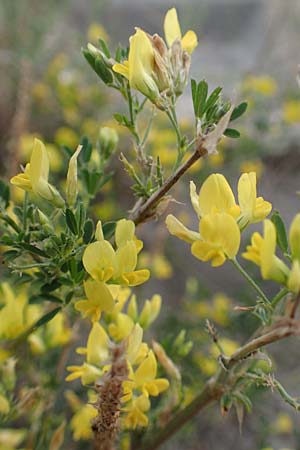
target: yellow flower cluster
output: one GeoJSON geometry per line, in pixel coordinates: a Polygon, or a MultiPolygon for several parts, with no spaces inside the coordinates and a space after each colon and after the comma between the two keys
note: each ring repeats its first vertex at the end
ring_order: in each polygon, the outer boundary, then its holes
{"type": "Polygon", "coordinates": [[[146,343],[142,342],[143,334],[143,329],[147,328],[155,319],[160,311],[161,299],[159,295],[154,295],[151,300],[146,300],[142,312],[138,313],[135,295],[130,296],[131,292],[129,288],[111,285],[107,288],[111,290],[114,303],[113,309],[105,317],[105,328],[97,321],[93,321],[85,348],[77,348],[77,353],[85,355],[86,361],[80,366],[70,366],[66,368],[71,372],[65,380],[71,381],[79,377],[84,385],[93,383],[110,368],[109,361],[109,349],[113,342],[119,342],[126,339],[126,357],[129,373],[128,380],[123,382],[124,395],[122,399],[124,406],[123,410],[125,413],[122,425],[126,428],[134,428],[148,425],[148,419],[145,413],[151,408],[149,396],[156,396],[168,388],[169,384],[166,379],[156,378],[157,372],[157,364],[155,356],[146,343]],[[122,310],[128,301],[127,314],[122,310]]]}
{"type": "Polygon", "coordinates": [[[115,304],[112,293],[108,283],[115,285],[136,286],[141,284],[148,280],[150,275],[149,270],[145,269],[136,270],[138,253],[142,249],[143,243],[135,237],[135,226],[133,221],[123,219],[118,221],[115,232],[115,237],[116,249],[114,249],[110,242],[104,239],[100,220],[97,225],[96,236],[97,241],[88,245],[85,250],[83,256],[83,264],[85,269],[91,278],[84,282],[84,288],[87,299],[78,301],[75,305],[76,309],[82,312],[85,317],[90,317],[93,322],[100,320],[102,311],[108,312],[112,312],[115,304]]]}
{"type": "Polygon", "coordinates": [[[258,222],[264,219],[270,213],[272,205],[261,197],[257,197],[256,184],[256,174],[253,172],[241,174],[238,184],[238,195],[239,205],[236,203],[234,195],[229,184],[224,176],[220,174],[213,174],[208,177],[201,187],[199,194],[197,194],[195,185],[191,180],[190,189],[191,202],[199,220],[199,232],[192,231],[187,228],[177,219],[172,215],[168,215],[166,219],[166,224],[170,233],[191,244],[191,251],[194,256],[203,261],[210,261],[213,267],[221,266],[225,262],[226,258],[233,259],[236,255],[239,249],[241,232],[248,224],[258,222]]]}
{"type": "Polygon", "coordinates": [[[244,258],[253,262],[260,267],[261,273],[263,279],[270,279],[286,286],[289,290],[295,294],[300,293],[300,214],[297,214],[290,225],[289,236],[291,268],[290,268],[278,257],[276,255],[277,235],[274,223],[269,220],[264,220],[264,233],[262,237],[257,231],[252,236],[251,241],[251,245],[247,246],[247,251],[242,254],[244,258]]]}
{"type": "Polygon", "coordinates": [[[121,63],[117,63],[113,66],[113,70],[128,79],[131,87],[142,93],[158,106],[163,107],[163,102],[161,94],[177,96],[181,94],[186,83],[190,62],[190,56],[197,45],[197,37],[195,33],[190,30],[182,37],[181,29],[178,20],[176,9],[172,8],[167,12],[164,22],[164,28],[166,44],[162,38],[156,34],[152,36],[139,28],[136,29],[136,33],[130,37],[130,46],[128,60],[121,63]]]}

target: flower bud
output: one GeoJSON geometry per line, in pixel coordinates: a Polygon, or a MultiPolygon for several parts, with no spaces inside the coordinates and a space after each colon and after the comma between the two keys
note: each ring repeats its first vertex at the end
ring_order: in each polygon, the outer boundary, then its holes
{"type": "Polygon", "coordinates": [[[100,150],[100,154],[104,160],[107,160],[113,153],[116,149],[118,142],[119,138],[117,133],[115,129],[108,127],[104,127],[100,129],[98,137],[98,143],[100,150]]]}
{"type": "Polygon", "coordinates": [[[8,414],[10,410],[10,406],[9,402],[5,396],[1,394],[0,395],[0,414],[6,415],[8,414]]]}
{"type": "Polygon", "coordinates": [[[67,176],[66,195],[69,206],[73,206],[75,203],[77,198],[78,190],[78,185],[77,164],[77,159],[82,148],[82,147],[83,146],[79,145],[71,158],[69,162],[69,166],[67,176]]]}
{"type": "Polygon", "coordinates": [[[287,286],[289,290],[295,294],[298,294],[300,291],[300,264],[298,260],[295,260],[293,263],[287,282],[287,286]]]}
{"type": "Polygon", "coordinates": [[[158,360],[163,367],[166,371],[166,372],[170,377],[175,379],[180,382],[181,380],[181,375],[178,369],[171,359],[168,357],[165,351],[161,345],[157,342],[153,341],[152,345],[156,356],[158,360]]]}
{"type": "Polygon", "coordinates": [[[300,214],[297,214],[293,220],[291,226],[290,225],[289,237],[291,252],[292,258],[297,260],[300,261],[300,214]]]}

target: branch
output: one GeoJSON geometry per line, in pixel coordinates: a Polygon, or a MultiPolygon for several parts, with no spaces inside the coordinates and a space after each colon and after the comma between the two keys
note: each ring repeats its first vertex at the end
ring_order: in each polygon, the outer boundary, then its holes
{"type": "Polygon", "coordinates": [[[165,427],[157,432],[154,436],[147,439],[139,446],[133,446],[131,450],[155,450],[161,446],[164,442],[178,431],[191,419],[195,416],[203,409],[211,403],[220,400],[224,392],[233,386],[236,378],[231,370],[237,364],[242,361],[261,348],[270,343],[275,342],[292,335],[300,335],[300,322],[287,318],[277,322],[273,328],[261,336],[250,341],[240,348],[229,358],[223,360],[225,367],[220,368],[218,373],[207,382],[202,390],[196,398],[186,407],[173,416],[173,417],[165,427]]]}
{"type": "Polygon", "coordinates": [[[198,141],[194,152],[187,161],[180,166],[165,182],[144,204],[140,204],[140,200],[138,201],[128,217],[134,221],[136,225],[144,222],[149,219],[155,215],[155,208],[162,199],[168,192],[172,188],[188,169],[199,159],[208,153],[208,152],[204,146],[204,142],[202,138],[198,140],[198,141]]]}

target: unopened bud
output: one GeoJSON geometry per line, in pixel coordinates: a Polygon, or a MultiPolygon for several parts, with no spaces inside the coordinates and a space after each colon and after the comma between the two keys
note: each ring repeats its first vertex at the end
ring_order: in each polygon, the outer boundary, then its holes
{"type": "Polygon", "coordinates": [[[75,203],[77,198],[78,190],[78,184],[77,163],[77,159],[82,148],[82,147],[83,146],[79,145],[71,158],[70,158],[68,171],[67,176],[66,195],[69,206],[73,206],[75,203]]]}
{"type": "Polygon", "coordinates": [[[59,427],[55,430],[49,445],[49,450],[58,450],[61,448],[64,441],[64,435],[66,423],[66,421],[63,421],[59,427]]]}
{"type": "Polygon", "coordinates": [[[100,153],[103,159],[106,160],[111,156],[116,149],[119,139],[118,135],[116,131],[116,130],[110,127],[104,127],[100,129],[98,138],[98,142],[100,150],[100,153]]]}
{"type": "Polygon", "coordinates": [[[288,289],[295,294],[298,294],[300,291],[300,264],[298,260],[294,260],[293,263],[292,268],[289,275],[287,283],[288,289]]]}
{"type": "Polygon", "coordinates": [[[173,362],[167,355],[165,351],[161,345],[157,342],[153,340],[152,345],[153,349],[157,358],[160,363],[164,368],[166,372],[170,377],[175,379],[180,382],[181,380],[181,375],[177,367],[173,362]]]}
{"type": "Polygon", "coordinates": [[[158,315],[160,311],[161,303],[161,298],[158,294],[154,295],[150,301],[146,300],[142,311],[139,318],[139,322],[141,326],[145,329],[148,328],[151,323],[155,320],[158,315]]]}
{"type": "Polygon", "coordinates": [[[300,214],[297,214],[293,220],[291,226],[290,225],[289,238],[292,257],[292,258],[297,260],[300,261],[300,214]]]}
{"type": "Polygon", "coordinates": [[[8,414],[10,410],[10,406],[9,402],[5,396],[1,394],[0,395],[0,414],[6,415],[8,414]]]}
{"type": "Polygon", "coordinates": [[[96,240],[99,241],[103,241],[104,239],[103,231],[102,228],[102,224],[100,220],[97,223],[96,227],[95,236],[96,240]]]}

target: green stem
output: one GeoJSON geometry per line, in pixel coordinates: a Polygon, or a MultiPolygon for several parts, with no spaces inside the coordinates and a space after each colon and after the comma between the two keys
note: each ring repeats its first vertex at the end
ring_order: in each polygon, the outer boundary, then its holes
{"type": "Polygon", "coordinates": [[[174,108],[171,108],[166,110],[166,113],[176,133],[177,139],[178,154],[182,153],[181,152],[181,145],[182,139],[180,130],[178,124],[174,108]]]}
{"type": "Polygon", "coordinates": [[[271,302],[273,308],[275,309],[275,308],[281,299],[288,293],[288,289],[287,288],[283,288],[275,295],[271,302]]]}
{"type": "Polygon", "coordinates": [[[236,258],[234,258],[230,260],[232,263],[241,274],[249,283],[256,291],[266,304],[270,304],[270,301],[258,285],[253,279],[239,263],[236,258]]]}
{"type": "Polygon", "coordinates": [[[132,127],[135,127],[135,121],[133,107],[131,91],[129,84],[128,82],[127,87],[127,92],[128,102],[129,108],[130,120],[132,127]]]}
{"type": "Polygon", "coordinates": [[[25,192],[23,206],[23,229],[24,233],[26,233],[27,225],[27,214],[28,198],[28,194],[29,193],[25,192]]]}

